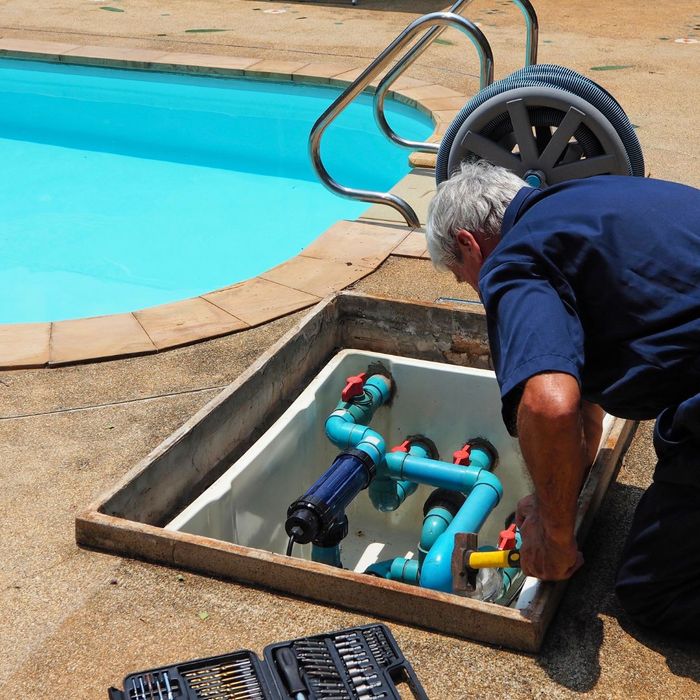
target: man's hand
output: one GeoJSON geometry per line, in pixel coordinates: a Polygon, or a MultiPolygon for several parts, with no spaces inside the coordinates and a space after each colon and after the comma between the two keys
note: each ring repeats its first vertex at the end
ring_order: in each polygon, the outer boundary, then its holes
{"type": "Polygon", "coordinates": [[[516,524],[520,531],[522,542],[520,550],[521,556],[521,568],[525,574],[545,580],[555,581],[569,579],[583,564],[583,556],[578,550],[573,531],[567,532],[556,532],[547,527],[540,514],[535,496],[530,494],[518,502],[516,513],[516,524]]]}

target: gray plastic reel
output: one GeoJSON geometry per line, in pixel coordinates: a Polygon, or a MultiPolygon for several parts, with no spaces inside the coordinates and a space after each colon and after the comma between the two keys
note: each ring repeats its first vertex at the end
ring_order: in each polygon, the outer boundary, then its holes
{"type": "Polygon", "coordinates": [[[599,111],[583,99],[559,89],[548,87],[528,87],[512,89],[490,99],[468,116],[458,130],[449,153],[448,173],[458,170],[461,160],[480,158],[513,171],[521,177],[537,178],[540,182],[530,181],[536,185],[551,185],[570,179],[603,174],[631,175],[632,171],[626,149],[616,131],[599,111]]]}
{"type": "Polygon", "coordinates": [[[599,174],[644,175],[644,163],[640,145],[633,128],[623,110],[610,94],[591,80],[567,68],[547,64],[528,66],[482,90],[468,102],[448,128],[439,149],[436,166],[436,179],[439,183],[455,172],[463,160],[481,158],[512,170],[535,186],[545,186],[576,178],[583,178],[599,174]]]}

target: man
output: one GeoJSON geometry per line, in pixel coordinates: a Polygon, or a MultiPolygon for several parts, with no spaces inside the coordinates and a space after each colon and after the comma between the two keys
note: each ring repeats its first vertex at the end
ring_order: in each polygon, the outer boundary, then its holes
{"type": "Polygon", "coordinates": [[[700,191],[678,184],[642,178],[604,176],[568,181],[543,190],[531,188],[509,171],[482,161],[462,165],[461,172],[441,184],[430,208],[427,232],[428,246],[434,264],[477,290],[484,304],[494,365],[501,390],[504,422],[519,442],[534,484],[534,493],[518,503],[517,520],[522,536],[522,568],[527,574],[551,581],[569,578],[583,563],[574,535],[577,496],[600,441],[603,410],[620,417],[639,420],[657,417],[654,440],[658,460],[653,483],[641,499],[626,544],[616,589],[623,606],[637,622],[675,633],[700,637],[700,320],[700,191]]]}

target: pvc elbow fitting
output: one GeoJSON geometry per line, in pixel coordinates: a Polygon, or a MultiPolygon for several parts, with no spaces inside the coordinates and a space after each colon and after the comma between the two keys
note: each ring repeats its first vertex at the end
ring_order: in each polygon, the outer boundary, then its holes
{"type": "Polygon", "coordinates": [[[381,512],[391,512],[397,509],[405,500],[410,495],[418,488],[416,483],[405,481],[395,481],[387,477],[376,477],[369,486],[369,493],[370,499],[375,509],[381,512]]]}
{"type": "Polygon", "coordinates": [[[369,428],[365,428],[365,431],[360,441],[355,444],[354,448],[362,451],[369,455],[377,468],[384,461],[386,449],[385,443],[383,438],[380,434],[369,428]]]}
{"type": "Polygon", "coordinates": [[[385,477],[375,477],[368,489],[370,499],[375,509],[380,512],[390,512],[396,510],[401,503],[397,491],[396,482],[389,478],[385,477]]]}
{"type": "Polygon", "coordinates": [[[370,574],[390,580],[403,582],[408,584],[417,585],[419,580],[420,572],[419,562],[414,559],[407,559],[402,557],[398,557],[392,560],[384,560],[371,565],[365,571],[366,574],[370,574]]]}
{"type": "Polygon", "coordinates": [[[363,388],[371,398],[373,404],[376,404],[375,409],[390,400],[392,389],[392,381],[387,377],[380,374],[376,374],[369,377],[365,383],[363,388]]]}
{"type": "Polygon", "coordinates": [[[420,583],[421,587],[447,592],[452,592],[451,558],[454,547],[454,535],[458,532],[478,532],[486,519],[499,502],[503,492],[499,478],[483,468],[479,473],[476,483],[469,496],[446,530],[438,538],[427,554],[421,570],[420,583]]]}
{"type": "Polygon", "coordinates": [[[499,478],[493,473],[483,468],[479,473],[474,488],[481,485],[490,487],[495,491],[497,496],[496,505],[499,503],[503,495],[503,488],[499,478]]]}
{"type": "Polygon", "coordinates": [[[470,454],[470,465],[479,468],[489,470],[493,467],[493,463],[492,456],[485,450],[478,447],[472,447],[470,454]]]}
{"type": "Polygon", "coordinates": [[[365,430],[365,426],[358,425],[352,420],[348,420],[346,415],[342,415],[340,411],[334,411],[327,419],[325,423],[325,432],[328,439],[334,444],[341,449],[350,449],[355,441],[359,442],[365,430]]]}
{"type": "Polygon", "coordinates": [[[358,449],[368,454],[376,466],[380,465],[384,459],[386,449],[384,440],[381,435],[365,425],[360,425],[348,421],[336,411],[326,420],[325,427],[326,437],[341,450],[358,449]]]}
{"type": "Polygon", "coordinates": [[[419,545],[419,551],[425,557],[441,534],[446,530],[453,518],[453,514],[444,508],[437,507],[431,509],[424,518],[419,545]]]}

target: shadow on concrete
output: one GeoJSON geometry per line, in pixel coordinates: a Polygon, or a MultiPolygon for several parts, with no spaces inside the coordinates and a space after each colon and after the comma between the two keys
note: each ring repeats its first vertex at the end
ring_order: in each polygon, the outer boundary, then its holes
{"type": "Polygon", "coordinates": [[[600,675],[599,653],[604,633],[604,617],[616,619],[621,628],[631,637],[630,646],[641,644],[664,656],[670,672],[700,682],[700,643],[661,636],[638,626],[629,619],[614,594],[614,585],[618,564],[636,506],[644,491],[640,487],[614,483],[609,489],[584,546],[584,556],[589,562],[572,581],[548,633],[537,661],[552,680],[572,691],[585,692],[594,689],[600,675]]]}
{"type": "Polygon", "coordinates": [[[619,618],[620,626],[638,642],[656,653],[665,657],[666,663],[670,672],[678,676],[687,678],[700,684],[700,642],[688,639],[672,638],[658,634],[649,629],[638,626],[628,617],[624,611],[620,609],[619,618]]]}
{"type": "Polygon", "coordinates": [[[599,651],[603,640],[603,621],[600,615],[617,616],[621,611],[614,594],[614,583],[618,563],[635,508],[643,492],[642,488],[613,483],[606,494],[583,549],[587,564],[571,582],[545,640],[537,662],[554,681],[573,691],[584,692],[594,689],[600,675],[599,651]]]}
{"type": "MultiPolygon", "coordinates": [[[[418,17],[432,12],[447,11],[454,3],[437,0],[357,0],[356,7],[367,11],[404,12],[418,17]]],[[[352,7],[352,0],[296,0],[293,5],[317,5],[333,7],[352,7]]],[[[468,12],[464,16],[472,18],[468,12]]],[[[412,17],[406,22],[412,21],[412,17]]]]}

